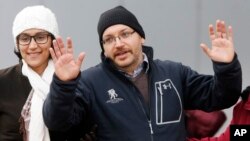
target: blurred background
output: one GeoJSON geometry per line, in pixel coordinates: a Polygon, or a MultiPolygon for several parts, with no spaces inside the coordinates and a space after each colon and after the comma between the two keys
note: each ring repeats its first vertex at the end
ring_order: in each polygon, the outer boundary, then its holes
{"type": "MultiPolygon", "coordinates": [[[[100,57],[101,49],[98,41],[97,24],[100,14],[105,11],[118,5],[122,5],[135,14],[144,29],[146,36],[146,45],[154,47],[154,57],[164,60],[173,60],[184,64],[191,67],[201,73],[213,74],[211,61],[203,52],[199,46],[202,41],[210,46],[210,40],[208,34],[208,24],[214,24],[217,19],[225,20],[227,25],[232,25],[234,34],[234,41],[235,49],[241,62],[243,70],[243,89],[250,84],[250,66],[249,59],[250,49],[248,41],[250,41],[250,1],[246,0],[196,0],[160,0],[156,1],[148,0],[74,0],[71,1],[67,0],[7,0],[1,2],[0,9],[0,69],[2,69],[18,63],[18,58],[13,54],[14,46],[14,40],[12,34],[12,24],[16,14],[26,6],[42,4],[49,8],[56,14],[59,26],[60,34],[65,40],[68,36],[72,37],[76,56],[82,51],[86,52],[86,57],[81,70],[83,70],[95,65],[100,62],[100,57]]],[[[231,119],[232,108],[224,110],[227,114],[228,120],[221,130],[217,134],[223,131],[231,119]]]]}

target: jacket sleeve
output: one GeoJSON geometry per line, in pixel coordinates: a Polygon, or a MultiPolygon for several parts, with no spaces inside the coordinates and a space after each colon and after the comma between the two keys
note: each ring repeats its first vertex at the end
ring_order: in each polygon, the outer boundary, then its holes
{"type": "Polygon", "coordinates": [[[44,103],[43,108],[43,115],[44,121],[46,125],[50,130],[65,131],[73,127],[83,123],[84,116],[85,111],[85,107],[84,103],[86,103],[86,100],[76,91],[79,80],[80,79],[81,79],[80,75],[74,80],[66,82],[64,82],[60,81],[54,74],[53,79],[53,80],[51,84],[50,91],[44,103]]]}
{"type": "Polygon", "coordinates": [[[185,69],[185,75],[187,76],[184,82],[186,86],[185,91],[185,107],[188,109],[200,109],[206,111],[210,111],[219,110],[223,109],[228,108],[235,104],[240,96],[242,87],[242,73],[241,66],[238,59],[236,53],[232,63],[223,63],[213,62],[214,75],[204,75],[198,74],[190,69],[185,69]]]}

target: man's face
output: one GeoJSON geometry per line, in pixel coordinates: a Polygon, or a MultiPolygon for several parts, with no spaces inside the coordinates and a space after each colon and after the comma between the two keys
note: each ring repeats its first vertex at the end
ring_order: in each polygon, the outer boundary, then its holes
{"type": "Polygon", "coordinates": [[[142,56],[142,44],[144,43],[144,39],[134,30],[128,26],[120,24],[119,24],[108,27],[104,32],[102,38],[103,42],[104,54],[107,58],[111,59],[116,66],[120,69],[126,71],[134,71],[139,65],[142,61],[143,57],[142,56]]]}

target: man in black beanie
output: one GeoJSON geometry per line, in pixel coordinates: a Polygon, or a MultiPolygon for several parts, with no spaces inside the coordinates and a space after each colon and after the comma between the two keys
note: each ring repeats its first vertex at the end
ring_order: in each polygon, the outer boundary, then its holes
{"type": "Polygon", "coordinates": [[[209,28],[212,47],[208,48],[205,44],[201,44],[202,49],[212,59],[215,75],[206,75],[200,74],[188,67],[176,62],[156,60],[153,59],[153,48],[144,45],[145,39],[145,34],[135,15],[120,5],[101,14],[98,24],[98,31],[100,43],[102,50],[101,56],[102,62],[94,67],[87,69],[80,73],[80,69],[85,55],[81,53],[76,60],[74,59],[72,43],[70,37],[67,41],[67,47],[65,47],[62,38],[58,37],[54,43],[54,50],[50,51],[55,64],[55,72],[48,97],[45,101],[43,109],[44,120],[48,128],[55,130],[60,130],[69,128],[74,125],[85,122],[89,125],[97,124],[96,138],[100,141],[181,141],[186,140],[186,134],[184,110],[189,109],[199,109],[207,111],[217,110],[229,107],[236,103],[241,93],[242,79],[241,66],[234,51],[232,36],[232,27],[228,26],[228,34],[224,21],[217,20],[216,25],[216,32],[211,24],[209,28]]]}
{"type": "Polygon", "coordinates": [[[141,37],[145,39],[145,34],[143,30],[143,29],[134,15],[129,11],[123,7],[122,6],[118,6],[114,8],[107,11],[102,14],[101,15],[98,24],[98,31],[100,44],[103,50],[102,39],[103,32],[106,31],[104,30],[110,26],[117,24],[123,24],[128,26],[134,29],[141,37]]]}

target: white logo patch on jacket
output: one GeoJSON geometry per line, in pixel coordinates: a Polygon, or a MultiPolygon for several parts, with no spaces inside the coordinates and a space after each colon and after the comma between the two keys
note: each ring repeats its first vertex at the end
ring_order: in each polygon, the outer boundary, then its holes
{"type": "Polygon", "coordinates": [[[167,80],[156,82],[155,85],[155,89],[156,95],[155,93],[156,99],[155,98],[156,114],[156,124],[159,125],[174,123],[179,122],[181,118],[182,112],[182,104],[180,96],[176,88],[170,79],[165,79],[167,80]]]}
{"type": "Polygon", "coordinates": [[[106,92],[108,92],[109,100],[106,101],[106,103],[118,103],[123,100],[123,98],[119,98],[117,93],[116,93],[114,89],[111,89],[106,92]]]}

